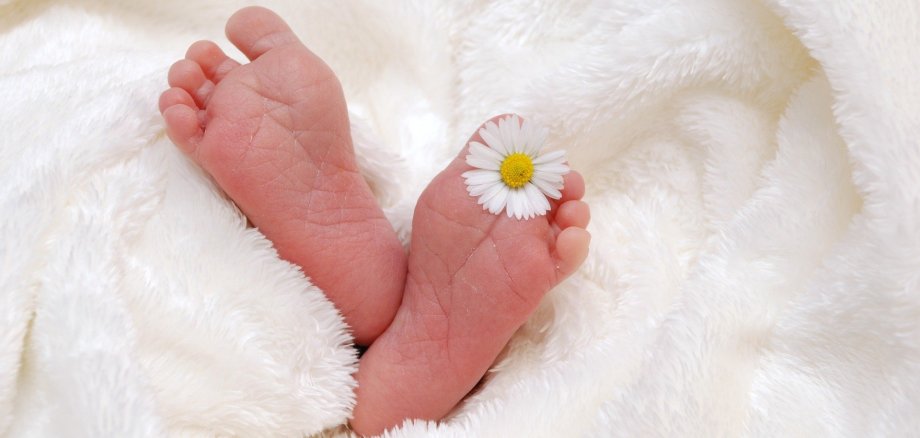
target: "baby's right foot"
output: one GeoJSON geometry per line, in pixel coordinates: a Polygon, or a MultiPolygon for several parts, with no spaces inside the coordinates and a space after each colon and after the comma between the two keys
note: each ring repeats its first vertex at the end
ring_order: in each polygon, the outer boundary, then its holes
{"type": "MultiPolygon", "coordinates": [[[[472,168],[465,163],[466,149],[433,180],[420,198],[414,215],[408,275],[403,302],[392,324],[362,357],[358,375],[357,403],[351,424],[354,430],[365,435],[377,434],[410,418],[438,420],[448,413],[477,383],[516,330],[526,321],[545,293],[577,269],[586,257],[590,237],[585,229],[589,220],[588,206],[580,200],[584,192],[584,182],[575,171],[566,176],[561,198],[547,215],[525,221],[486,212],[467,192],[462,174],[472,168]]],[[[484,143],[479,133],[470,140],[484,143]]],[[[507,118],[502,123],[517,123],[515,118],[507,118]]]]}
{"type": "Polygon", "coordinates": [[[243,66],[228,57],[211,41],[192,44],[185,59],[174,64],[169,73],[170,89],[163,93],[159,102],[170,138],[208,172],[277,249],[282,257],[302,267],[345,316],[358,344],[369,344],[389,325],[401,300],[407,263],[402,246],[356,166],[345,102],[338,79],[324,62],[306,48],[276,14],[263,8],[251,7],[239,11],[227,21],[227,36],[252,62],[243,66]]]}

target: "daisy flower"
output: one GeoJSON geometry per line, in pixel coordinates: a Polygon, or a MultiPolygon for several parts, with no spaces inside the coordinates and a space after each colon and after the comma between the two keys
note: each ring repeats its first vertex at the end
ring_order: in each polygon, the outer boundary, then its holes
{"type": "Polygon", "coordinates": [[[478,198],[478,203],[493,214],[499,214],[504,208],[510,218],[528,219],[545,214],[551,208],[547,198],[560,199],[563,186],[563,176],[569,172],[569,168],[565,163],[565,151],[555,151],[542,155],[538,154],[547,136],[547,131],[527,121],[522,122],[517,115],[502,118],[498,123],[489,122],[478,132],[486,144],[474,141],[470,142],[466,163],[477,169],[462,173],[469,195],[478,198]]]}

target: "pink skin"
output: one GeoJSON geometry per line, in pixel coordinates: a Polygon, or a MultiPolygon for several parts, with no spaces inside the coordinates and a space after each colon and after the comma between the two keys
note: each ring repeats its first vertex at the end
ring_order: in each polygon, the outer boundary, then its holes
{"type": "Polygon", "coordinates": [[[356,165],[345,102],[338,79],[323,61],[307,49],[277,15],[263,8],[245,8],[230,17],[226,30],[228,38],[252,61],[244,66],[226,56],[213,42],[200,41],[189,47],[186,58],[175,63],[168,73],[170,88],[159,98],[169,137],[211,176],[273,244],[282,257],[302,267],[344,315],[358,344],[368,345],[389,325],[401,301],[406,269],[406,254],[356,165]]]}
{"type": "MultiPolygon", "coordinates": [[[[421,197],[415,212],[407,282],[403,302],[392,324],[363,356],[358,374],[357,404],[351,423],[353,430],[364,435],[378,434],[399,424],[407,418],[438,420],[448,413],[478,382],[514,333],[532,313],[545,293],[574,272],[586,258],[590,236],[586,230],[590,217],[588,205],[580,200],[584,193],[584,180],[575,171],[566,176],[563,195],[548,215],[522,221],[484,211],[467,192],[461,173],[471,169],[465,162],[466,148],[458,157],[432,181],[421,197]]],[[[476,133],[470,140],[483,142],[476,133]]]]}
{"type": "Polygon", "coordinates": [[[582,200],[585,182],[576,171],[566,176],[563,197],[547,215],[524,221],[487,213],[467,194],[461,174],[468,169],[465,149],[428,187],[419,200],[414,216],[408,278],[403,250],[356,167],[343,95],[336,77],[322,61],[301,44],[279,16],[263,8],[245,8],[232,16],[227,25],[227,36],[253,62],[243,65],[227,57],[213,42],[197,42],[190,47],[186,57],[171,68],[168,81],[172,87],[161,95],[160,104],[170,138],[207,172],[276,246],[281,256],[301,266],[343,312],[359,343],[369,344],[386,328],[362,359],[357,377],[359,384],[352,428],[362,434],[376,434],[408,418],[441,419],[465,396],[487,370],[515,330],[523,324],[546,292],[576,270],[587,256],[589,208],[582,200]]]}

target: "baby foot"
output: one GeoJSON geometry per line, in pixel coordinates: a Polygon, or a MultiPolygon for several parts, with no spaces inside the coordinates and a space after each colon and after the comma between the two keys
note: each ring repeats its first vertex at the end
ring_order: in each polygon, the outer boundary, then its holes
{"type": "Polygon", "coordinates": [[[302,267],[344,315],[359,344],[368,344],[390,324],[402,297],[406,262],[403,248],[356,165],[345,102],[339,81],[327,65],[304,46],[279,16],[264,8],[252,7],[237,12],[227,21],[227,38],[252,61],[244,66],[226,56],[213,42],[203,41],[190,46],[186,58],[175,63],[168,74],[171,88],[161,95],[160,106],[170,138],[208,172],[266,237],[272,241],[280,256],[302,267]]]}
{"type": "MultiPolygon", "coordinates": [[[[528,220],[517,220],[504,214],[494,215],[484,210],[467,192],[462,173],[472,168],[465,163],[465,151],[433,180],[421,196],[414,216],[407,282],[403,301],[391,326],[369,349],[362,358],[358,375],[357,403],[351,425],[360,434],[377,434],[407,418],[440,419],[450,411],[480,380],[513,334],[529,317],[545,293],[577,269],[586,257],[590,237],[585,229],[589,220],[589,206],[580,200],[584,192],[584,183],[579,174],[573,172],[566,176],[562,197],[547,215],[528,220]]],[[[476,133],[470,141],[484,142],[476,133]]]]}

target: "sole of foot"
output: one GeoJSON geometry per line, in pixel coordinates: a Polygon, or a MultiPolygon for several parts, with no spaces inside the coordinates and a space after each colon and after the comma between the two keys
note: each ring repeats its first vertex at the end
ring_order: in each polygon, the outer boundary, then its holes
{"type": "MultiPolygon", "coordinates": [[[[590,219],[589,206],[581,200],[584,193],[584,181],[576,171],[565,176],[561,199],[553,203],[549,214],[528,220],[520,220],[487,212],[467,192],[462,173],[472,168],[465,163],[467,152],[465,147],[458,157],[431,182],[420,198],[415,211],[409,260],[409,270],[403,302],[391,326],[369,349],[362,358],[358,374],[357,404],[350,424],[355,431],[364,435],[374,435],[396,426],[407,418],[437,420],[448,414],[479,381],[518,328],[527,320],[547,292],[574,272],[586,259],[590,236],[585,229],[590,219]]],[[[477,133],[470,141],[484,142],[477,133]]]]}
{"type": "Polygon", "coordinates": [[[251,60],[244,65],[228,57],[214,42],[200,41],[189,47],[186,57],[172,65],[167,78],[171,87],[160,96],[160,107],[170,139],[206,171],[272,243],[281,257],[301,267],[345,316],[358,344],[368,345],[390,324],[401,300],[406,270],[406,254],[356,165],[346,105],[340,83],[330,68],[301,42],[282,19],[266,8],[250,7],[238,11],[229,19],[225,30],[229,40],[251,60]]]}

